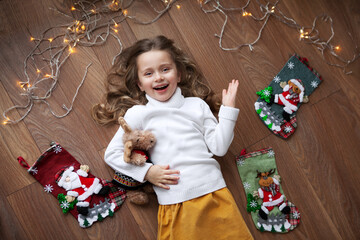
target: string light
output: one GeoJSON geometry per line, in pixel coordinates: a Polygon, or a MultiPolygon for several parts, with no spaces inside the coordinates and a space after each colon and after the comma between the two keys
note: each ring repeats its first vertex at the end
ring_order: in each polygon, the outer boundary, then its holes
{"type": "Polygon", "coordinates": [[[308,35],[309,33],[308,32],[304,32],[304,30],[302,29],[300,29],[300,35],[299,40],[301,40],[305,38],[306,39],[310,38],[309,37],[308,35]]]}
{"type": "Polygon", "coordinates": [[[60,69],[69,58],[75,51],[75,46],[90,47],[103,44],[107,41],[109,37],[114,37],[119,45],[119,51],[112,60],[112,64],[114,64],[116,57],[122,53],[123,46],[115,28],[122,22],[128,19],[139,24],[147,25],[155,22],[170,9],[177,0],[169,1],[167,5],[161,10],[155,9],[149,0],[148,1],[157,15],[152,19],[147,21],[143,21],[134,16],[128,16],[128,8],[131,8],[134,1],[130,1],[124,8],[123,0],[114,0],[108,4],[103,1],[99,1],[91,2],[87,0],[80,0],[74,4],[78,7],[71,6],[70,11],[77,11],[76,18],[56,9],[51,9],[57,12],[57,13],[73,19],[70,23],[48,28],[44,30],[39,38],[30,37],[30,41],[35,41],[35,45],[24,61],[24,69],[25,81],[17,83],[22,90],[20,95],[27,97],[27,103],[23,105],[16,105],[11,107],[3,112],[4,124],[15,124],[23,120],[30,112],[34,104],[40,100],[47,105],[52,115],[57,118],[61,118],[66,116],[72,111],[73,105],[80,88],[83,84],[87,75],[91,63],[87,65],[82,79],[77,88],[69,107],[63,105],[64,114],[58,114],[53,111],[48,100],[58,84],[60,69]],[[18,119],[12,119],[8,118],[7,114],[12,111],[16,111],[19,109],[25,110],[18,119]],[[37,87],[41,82],[51,80],[51,86],[47,89],[37,87]],[[51,71],[51,74],[40,75],[41,71],[51,71]],[[34,69],[33,66],[39,66],[39,63],[43,64],[45,61],[46,65],[34,69]],[[46,41],[52,43],[51,46],[43,44],[46,41]],[[44,89],[46,93],[40,96],[44,89]],[[37,89],[42,89],[38,94],[37,89]],[[109,10],[115,13],[109,14],[109,10]],[[56,39],[62,39],[59,41],[53,41],[56,39]]]}
{"type": "Polygon", "coordinates": [[[74,48],[69,46],[69,54],[70,54],[75,52],[74,48]]]}
{"type": "Polygon", "coordinates": [[[118,27],[118,25],[115,20],[113,20],[114,24],[114,27],[118,27]]]}
{"type": "Polygon", "coordinates": [[[19,87],[23,90],[25,91],[31,87],[31,85],[29,83],[25,82],[18,82],[19,87]]]}
{"type": "Polygon", "coordinates": [[[120,10],[121,6],[121,5],[117,0],[113,0],[111,4],[108,5],[108,8],[113,11],[117,11],[120,10]]]}
{"type": "Polygon", "coordinates": [[[252,16],[252,14],[245,11],[244,11],[242,15],[243,16],[252,16]]]}
{"type": "MultiPolygon", "coordinates": [[[[350,59],[344,59],[336,54],[334,51],[339,51],[341,47],[334,47],[331,43],[331,41],[335,35],[333,27],[333,22],[331,18],[325,14],[315,17],[312,27],[302,27],[293,19],[284,15],[278,6],[279,1],[277,1],[273,4],[266,0],[264,5],[259,1],[255,1],[259,6],[262,16],[256,17],[247,12],[246,10],[249,5],[251,0],[248,0],[244,6],[240,8],[231,8],[222,6],[219,0],[209,0],[205,1],[199,1],[201,9],[207,14],[220,13],[225,17],[220,33],[214,35],[219,38],[219,47],[225,51],[234,51],[239,50],[244,47],[248,47],[251,51],[254,49],[254,45],[261,39],[262,33],[268,22],[271,16],[275,19],[284,24],[299,31],[299,40],[307,41],[306,43],[314,45],[320,52],[326,64],[336,67],[341,68],[345,74],[351,74],[352,72],[347,72],[346,68],[360,57],[360,53],[357,52],[358,47],[355,43],[355,49],[353,52],[353,57],[350,59]],[[223,47],[223,40],[226,26],[228,22],[228,12],[238,12],[242,13],[242,16],[251,16],[256,22],[263,22],[261,28],[259,29],[257,38],[253,42],[239,44],[233,47],[223,47]],[[320,31],[317,27],[317,21],[321,20],[330,25],[331,35],[326,41],[319,38],[320,31]],[[342,64],[333,63],[326,58],[325,57],[325,52],[330,51],[331,56],[337,59],[342,64]],[[310,29],[310,32],[305,32],[304,29],[310,29]],[[203,7],[206,5],[210,5],[212,7],[203,7]]],[[[349,32],[349,34],[354,43],[355,41],[349,32]]]]}
{"type": "MultiPolygon", "coordinates": [[[[19,85],[24,90],[21,94],[28,98],[27,104],[22,106],[16,105],[4,111],[3,116],[5,120],[2,124],[17,123],[23,120],[30,112],[35,102],[40,99],[49,107],[51,114],[57,118],[61,118],[67,116],[71,111],[78,92],[84,81],[91,63],[87,65],[82,79],[71,102],[70,107],[63,106],[65,113],[61,115],[55,113],[47,101],[58,82],[59,78],[60,69],[70,56],[75,50],[75,46],[90,47],[103,44],[107,41],[108,37],[114,37],[120,45],[120,51],[114,57],[112,63],[114,64],[116,57],[121,54],[123,46],[116,29],[120,23],[128,19],[136,23],[145,25],[150,24],[155,22],[171,9],[171,8],[178,0],[162,0],[166,4],[162,10],[158,10],[151,4],[151,0],[147,0],[157,15],[153,19],[146,21],[139,20],[136,16],[128,16],[128,11],[135,0],[124,6],[122,0],[114,0],[109,4],[105,4],[106,1],[96,1],[93,3],[86,0],[81,0],[74,4],[79,8],[72,6],[70,10],[78,13],[76,19],[72,16],[66,14],[55,9],[60,14],[65,15],[73,19],[72,23],[46,29],[39,38],[30,37],[30,41],[36,40],[34,48],[27,56],[24,62],[24,72],[26,80],[19,85]],[[52,84],[44,96],[39,96],[35,93],[38,84],[51,78],[52,84]],[[14,120],[7,118],[7,113],[18,109],[26,109],[25,113],[21,115],[19,119],[14,120]],[[47,62],[48,66],[41,66],[42,71],[51,71],[52,75],[45,74],[46,78],[41,78],[39,68],[34,69],[32,74],[30,71],[35,66],[40,66],[36,63],[37,59],[40,63],[47,62]],[[55,41],[51,46],[43,46],[44,40],[52,41],[59,38],[63,40],[57,45],[55,41]],[[51,56],[47,59],[43,59],[47,52],[51,56]],[[113,15],[108,13],[112,11],[113,15]],[[49,38],[51,33],[54,34],[49,38]]],[[[255,45],[260,39],[263,31],[269,20],[270,16],[298,31],[300,35],[299,39],[316,46],[324,57],[324,51],[331,51],[332,55],[340,60],[343,64],[333,64],[324,59],[329,65],[341,68],[345,71],[347,66],[357,60],[360,54],[356,53],[353,58],[349,60],[340,58],[334,51],[340,51],[340,46],[332,46],[331,41],[334,35],[332,19],[325,15],[317,16],[314,20],[312,27],[302,27],[294,20],[284,15],[278,7],[279,0],[273,4],[265,1],[265,5],[260,3],[260,1],[256,1],[259,5],[262,16],[258,17],[254,16],[246,10],[250,3],[250,0],[241,8],[226,8],[222,6],[219,0],[198,0],[202,11],[207,14],[220,13],[225,17],[220,34],[215,34],[219,39],[219,46],[222,50],[229,51],[240,50],[243,46],[248,47],[252,51],[255,45]],[[237,46],[229,48],[223,46],[223,40],[228,18],[228,12],[235,11],[245,16],[251,16],[256,22],[263,22],[257,37],[253,42],[240,44],[237,46]],[[319,30],[316,29],[316,21],[321,19],[331,25],[332,34],[328,40],[322,40],[318,38],[319,30]],[[211,5],[210,9],[203,5],[211,5]],[[305,33],[304,29],[312,29],[305,33]]],[[[182,5],[176,4],[176,9],[180,10],[182,5]]]]}

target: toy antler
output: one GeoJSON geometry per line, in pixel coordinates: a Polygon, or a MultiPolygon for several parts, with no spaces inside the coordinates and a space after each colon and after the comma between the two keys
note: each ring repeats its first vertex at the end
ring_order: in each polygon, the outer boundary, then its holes
{"type": "Polygon", "coordinates": [[[275,169],[270,169],[268,176],[269,174],[269,176],[275,173],[275,169]]]}
{"type": "Polygon", "coordinates": [[[132,130],[123,117],[119,117],[118,120],[118,121],[120,125],[123,129],[125,132],[125,133],[129,133],[133,131],[132,130]]]}

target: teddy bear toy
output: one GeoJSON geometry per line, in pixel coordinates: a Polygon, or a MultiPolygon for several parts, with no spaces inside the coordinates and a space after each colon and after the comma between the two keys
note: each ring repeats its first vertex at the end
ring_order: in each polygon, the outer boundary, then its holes
{"type": "Polygon", "coordinates": [[[102,195],[106,195],[110,190],[110,186],[103,186],[98,178],[88,176],[89,169],[89,165],[81,165],[79,169],[75,173],[73,165],[65,169],[62,169],[56,173],[55,178],[58,185],[66,190],[67,194],[65,198],[69,203],[73,202],[77,197],[77,202],[76,204],[78,213],[84,215],[88,215],[89,207],[92,195],[95,194],[102,195]]]}
{"type": "Polygon", "coordinates": [[[301,80],[299,79],[290,79],[287,83],[285,82],[281,82],[280,85],[283,88],[283,92],[279,94],[272,95],[270,101],[271,104],[273,102],[283,106],[283,118],[287,121],[291,120],[290,119],[290,115],[298,110],[298,103],[307,103],[308,101],[308,97],[304,95],[305,90],[301,80]]]}
{"type": "Polygon", "coordinates": [[[284,214],[289,214],[291,210],[289,206],[286,205],[285,201],[285,197],[280,191],[280,183],[279,185],[280,176],[278,175],[271,176],[275,171],[275,169],[271,169],[270,171],[264,172],[257,172],[257,178],[259,178],[259,182],[260,188],[254,192],[254,196],[261,198],[263,201],[260,209],[259,214],[262,219],[267,220],[269,212],[276,206],[278,207],[280,211],[284,214]]]}
{"type": "MultiPolygon", "coordinates": [[[[136,129],[132,130],[123,117],[119,117],[118,121],[124,132],[122,140],[124,145],[124,160],[126,163],[133,164],[138,166],[142,166],[146,162],[150,162],[148,151],[154,146],[156,142],[156,137],[149,131],[136,129]]],[[[149,183],[141,183],[128,176],[125,175],[117,171],[112,182],[127,190],[127,196],[130,201],[131,202],[138,205],[142,205],[148,203],[148,197],[147,193],[152,193],[153,191],[152,185],[149,183]]]]}

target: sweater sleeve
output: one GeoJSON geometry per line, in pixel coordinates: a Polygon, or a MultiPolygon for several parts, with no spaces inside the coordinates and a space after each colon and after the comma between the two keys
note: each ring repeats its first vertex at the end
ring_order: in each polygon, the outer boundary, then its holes
{"type": "Polygon", "coordinates": [[[239,109],[225,106],[221,105],[219,113],[219,123],[216,119],[212,113],[209,107],[207,105],[204,111],[205,118],[204,119],[204,124],[205,132],[204,137],[207,145],[209,149],[214,155],[219,156],[224,156],[227,152],[229,147],[232,142],[234,135],[234,129],[239,112],[239,109]]]}
{"type": "MultiPolygon", "coordinates": [[[[110,142],[105,152],[104,160],[114,170],[131,177],[140,182],[144,182],[145,176],[148,170],[152,165],[151,163],[146,163],[142,166],[138,166],[127,163],[124,160],[124,147],[122,139],[124,131],[120,126],[113,138],[110,142]]],[[[124,117],[126,121],[132,129],[136,129],[141,127],[141,116],[132,108],[127,111],[124,117]]]]}

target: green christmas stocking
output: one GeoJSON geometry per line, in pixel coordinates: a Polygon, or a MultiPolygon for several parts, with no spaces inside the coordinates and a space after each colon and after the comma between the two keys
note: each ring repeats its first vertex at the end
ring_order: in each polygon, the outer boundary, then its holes
{"type": "Polygon", "coordinates": [[[268,87],[256,93],[259,97],[255,104],[255,109],[260,118],[269,129],[276,135],[282,138],[286,139],[294,133],[297,126],[296,113],[302,103],[308,102],[308,97],[318,86],[321,83],[322,79],[316,71],[310,67],[306,58],[302,58],[295,54],[288,61],[279,73],[274,78],[268,87]]]}
{"type": "Polygon", "coordinates": [[[277,171],[275,159],[275,154],[272,148],[268,148],[247,154],[246,155],[245,150],[236,158],[237,166],[245,191],[247,198],[247,211],[250,212],[254,223],[257,229],[261,231],[267,231],[277,233],[285,233],[294,229],[300,222],[300,214],[296,206],[289,201],[284,194],[280,182],[280,177],[277,171]]]}

